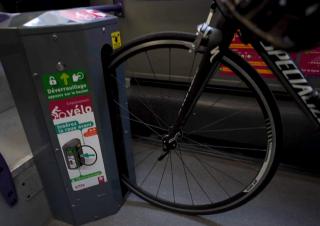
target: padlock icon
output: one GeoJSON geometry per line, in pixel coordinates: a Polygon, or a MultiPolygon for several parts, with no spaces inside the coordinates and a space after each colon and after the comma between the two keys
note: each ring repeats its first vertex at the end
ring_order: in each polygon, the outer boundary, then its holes
{"type": "Polygon", "coordinates": [[[49,84],[52,86],[57,85],[57,82],[54,76],[50,76],[49,79],[49,84]]]}

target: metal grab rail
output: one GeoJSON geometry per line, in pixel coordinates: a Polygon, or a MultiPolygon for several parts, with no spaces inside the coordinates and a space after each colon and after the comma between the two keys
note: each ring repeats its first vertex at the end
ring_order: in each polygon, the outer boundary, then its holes
{"type": "Polygon", "coordinates": [[[124,13],[124,0],[114,0],[113,3],[115,4],[109,4],[101,5],[91,6],[88,8],[98,10],[104,12],[113,12],[119,15],[123,15],[124,13]]]}

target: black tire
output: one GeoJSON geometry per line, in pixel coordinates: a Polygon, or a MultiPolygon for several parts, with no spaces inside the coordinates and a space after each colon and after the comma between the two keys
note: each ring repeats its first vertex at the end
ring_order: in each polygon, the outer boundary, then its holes
{"type": "MultiPolygon", "coordinates": [[[[169,210],[186,214],[211,214],[226,211],[237,207],[249,201],[265,188],[272,178],[276,170],[278,163],[282,140],[281,139],[282,133],[280,116],[278,108],[271,92],[263,80],[252,67],[234,52],[228,50],[225,53],[221,63],[232,70],[239,77],[240,85],[246,86],[244,89],[237,87],[232,87],[226,90],[233,92],[232,97],[235,97],[243,92],[245,97],[249,93],[251,99],[256,98],[254,105],[260,107],[259,111],[263,120],[260,120],[264,127],[258,129],[266,136],[265,141],[266,147],[258,150],[263,152],[251,151],[247,143],[235,142],[230,140],[230,147],[222,147],[222,150],[218,150],[220,145],[216,146],[206,143],[202,146],[200,151],[193,146],[200,141],[205,140],[200,133],[199,140],[191,141],[194,139],[198,139],[198,137],[195,138],[191,135],[194,130],[188,131],[185,136],[192,142],[183,141],[181,137],[181,145],[190,145],[185,149],[179,149],[172,154],[173,158],[179,159],[184,170],[184,175],[187,182],[192,204],[177,203],[175,196],[175,188],[173,182],[173,172],[171,154],[170,157],[172,179],[173,201],[162,197],[158,197],[159,190],[164,176],[169,171],[166,164],[162,163],[163,169],[161,180],[157,189],[157,193],[153,194],[142,186],[140,181],[140,185],[130,182],[125,175],[122,175],[122,182],[134,193],[143,199],[151,203],[169,210]],[[206,195],[211,203],[207,204],[194,202],[191,192],[193,187],[189,185],[192,181],[188,181],[188,176],[192,176],[193,183],[197,183],[205,194],[199,182],[194,182],[198,177],[193,176],[185,161],[189,154],[193,158],[197,159],[196,154],[203,155],[203,147],[208,147],[209,157],[205,153],[204,159],[199,160],[199,163],[204,162],[204,168],[212,166],[206,161],[210,158],[220,158],[217,160],[229,156],[222,161],[237,161],[237,164],[253,164],[255,169],[257,161],[261,162],[261,166],[254,174],[255,176],[250,180],[249,184],[240,189],[240,192],[230,195],[228,190],[224,191],[228,197],[224,200],[220,200],[213,203],[210,195],[206,195]],[[196,151],[187,152],[190,147],[196,151]],[[265,157],[260,157],[263,153],[265,153],[265,157]],[[239,144],[245,144],[244,148],[239,144]]],[[[157,49],[169,48],[169,54],[171,54],[171,48],[175,48],[187,50],[194,41],[195,37],[193,34],[183,33],[157,33],[148,35],[131,42],[114,53],[111,59],[108,70],[115,79],[119,79],[117,74],[129,74],[129,72],[123,73],[122,69],[118,70],[118,67],[132,59],[134,63],[134,57],[139,57],[139,54],[145,51],[148,59],[149,50],[161,51],[157,49]]],[[[129,111],[133,135],[134,136],[144,136],[144,138],[156,130],[156,136],[164,129],[163,124],[158,117],[158,114],[154,114],[153,111],[148,108],[141,110],[141,104],[133,110],[134,100],[129,100],[129,111]],[[148,112],[153,114],[153,121],[156,121],[161,129],[157,130],[155,125],[150,120],[142,125],[146,127],[144,135],[140,135],[138,129],[135,132],[135,120],[141,126],[140,118],[147,120],[148,116],[148,112]],[[140,113],[131,113],[140,107],[140,113]],[[135,116],[141,113],[139,117],[135,118],[135,116]]],[[[131,80],[139,80],[138,87],[145,89],[156,89],[156,93],[168,88],[169,84],[173,84],[173,90],[179,89],[181,81],[174,81],[169,78],[169,83],[164,79],[153,78],[150,84],[149,78],[146,85],[140,85],[140,78],[134,77],[128,77],[129,83],[135,82],[131,80]],[[154,86],[154,81],[156,81],[161,84],[154,86]]],[[[214,95],[217,92],[224,92],[220,85],[216,86],[213,80],[213,84],[208,84],[209,88],[214,90],[214,95]]],[[[225,190],[226,188],[220,184],[223,179],[214,181],[220,186],[219,190],[225,190]]],[[[154,170],[155,166],[159,162],[155,162],[149,171],[148,174],[154,170]]],[[[205,51],[205,41],[203,41],[200,51],[205,51]]],[[[166,114],[158,107],[157,110],[160,114],[166,114]]],[[[169,102],[173,99],[166,97],[165,102],[169,102]]],[[[154,77],[159,75],[152,69],[154,77]]],[[[217,166],[217,162],[212,161],[213,166],[217,166]]],[[[131,84],[128,90],[128,96],[131,88],[131,84]]],[[[119,100],[114,100],[119,106],[119,100]]],[[[165,94],[167,97],[171,91],[165,94]]],[[[236,131],[233,128],[230,133],[236,131]]],[[[145,177],[141,183],[145,183],[145,177]]],[[[209,141],[214,140],[211,136],[209,141]]],[[[150,183],[156,179],[152,178],[150,183]]],[[[167,162],[169,162],[169,157],[167,157],[167,162]]],[[[232,183],[224,181],[227,184],[232,183]]],[[[216,174],[219,172],[215,169],[216,174]]],[[[160,105],[158,103],[152,105],[160,105]]]]}

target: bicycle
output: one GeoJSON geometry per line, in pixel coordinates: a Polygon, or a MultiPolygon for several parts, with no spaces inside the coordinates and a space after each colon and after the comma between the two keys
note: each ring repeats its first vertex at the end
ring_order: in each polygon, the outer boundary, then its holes
{"type": "MultiPolygon", "coordinates": [[[[126,168],[126,164],[121,165],[122,182],[134,193],[145,200],[169,210],[187,214],[209,214],[223,212],[237,207],[249,201],[265,188],[275,174],[279,161],[282,137],[282,128],[279,110],[272,93],[257,72],[241,57],[229,49],[235,33],[240,29],[243,40],[249,41],[287,90],[306,111],[308,116],[319,123],[320,119],[319,95],[306,80],[286,51],[274,47],[266,41],[280,42],[269,37],[262,41],[251,26],[244,27],[236,20],[237,14],[233,14],[233,19],[229,17],[230,9],[226,11],[222,1],[213,1],[208,18],[205,23],[199,26],[197,34],[171,32],[152,34],[136,39],[110,55],[110,47],[106,46],[102,49],[102,56],[108,97],[112,102],[111,109],[117,109],[118,117],[111,120],[120,122],[115,127],[130,120],[132,156],[124,156],[118,153],[118,158],[134,158],[135,165],[132,169],[126,168]],[[221,64],[232,71],[236,77],[231,78],[233,85],[225,85],[224,81],[216,77],[221,64]],[[155,62],[168,62],[166,66],[155,64],[155,62]],[[136,176],[132,179],[127,176],[133,171],[136,176]],[[210,27],[211,19],[214,24],[210,27]],[[210,117],[206,116],[209,110],[210,117]]],[[[120,140],[122,135],[116,134],[115,140],[120,140]]]]}

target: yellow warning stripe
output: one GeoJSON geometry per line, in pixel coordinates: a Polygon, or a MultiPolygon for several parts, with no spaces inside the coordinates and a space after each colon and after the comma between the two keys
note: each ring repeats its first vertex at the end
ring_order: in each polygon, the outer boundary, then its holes
{"type": "Polygon", "coordinates": [[[272,75],[272,71],[268,69],[257,69],[257,72],[260,74],[268,75],[272,75]]]}
{"type": "Polygon", "coordinates": [[[229,47],[233,48],[240,49],[253,49],[252,45],[241,44],[234,43],[229,47]]]}
{"type": "Polygon", "coordinates": [[[268,66],[262,61],[249,61],[250,65],[255,66],[268,66]]]}
{"type": "MultiPolygon", "coordinates": [[[[268,75],[272,75],[272,72],[268,69],[256,69],[256,71],[260,74],[268,75]]],[[[223,67],[221,69],[222,72],[232,72],[229,68],[223,67]]]]}

